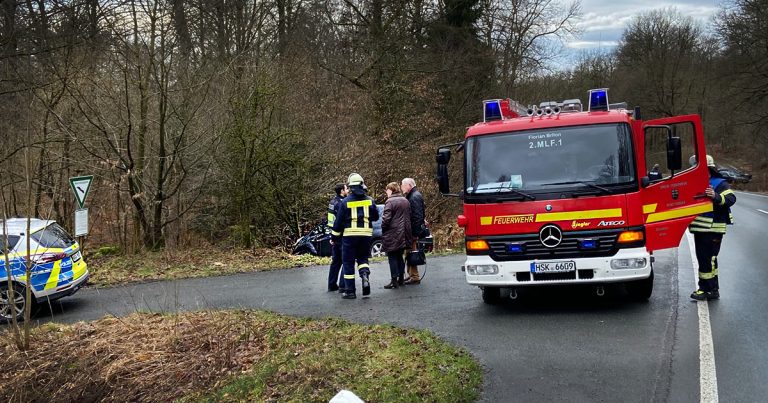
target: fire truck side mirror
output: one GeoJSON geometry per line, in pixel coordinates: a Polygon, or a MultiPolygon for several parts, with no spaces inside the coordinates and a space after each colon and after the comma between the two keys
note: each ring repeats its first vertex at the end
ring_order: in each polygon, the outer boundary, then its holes
{"type": "Polygon", "coordinates": [[[448,172],[448,168],[446,164],[438,164],[437,169],[437,180],[440,193],[447,196],[450,192],[449,179],[448,172]]]}
{"type": "Polygon", "coordinates": [[[669,171],[678,171],[682,169],[682,150],[681,141],[680,137],[674,137],[670,135],[668,138],[667,147],[667,163],[669,171]]]}
{"type": "Polygon", "coordinates": [[[446,148],[440,148],[437,153],[436,160],[437,164],[442,165],[447,165],[449,162],[451,157],[451,153],[450,149],[446,148]]]}

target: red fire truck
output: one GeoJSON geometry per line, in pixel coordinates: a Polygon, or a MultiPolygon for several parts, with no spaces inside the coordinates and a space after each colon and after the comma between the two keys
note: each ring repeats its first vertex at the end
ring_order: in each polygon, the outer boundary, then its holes
{"type": "Polygon", "coordinates": [[[601,296],[607,283],[624,283],[631,297],[643,300],[651,296],[653,288],[653,251],[677,247],[688,225],[696,215],[712,210],[711,202],[704,193],[708,185],[708,171],[705,162],[705,147],[702,126],[698,114],[642,121],[639,108],[628,110],[625,104],[609,104],[607,88],[589,91],[588,109],[584,110],[579,99],[543,103],[525,109],[511,100],[484,100],[484,120],[469,128],[462,142],[439,147],[437,154],[437,177],[441,194],[463,198],[463,214],[458,216],[458,224],[465,229],[466,261],[464,267],[467,283],[481,287],[484,302],[495,303],[505,297],[516,298],[519,287],[561,284],[591,284],[601,296]],[[460,192],[450,194],[448,169],[452,148],[463,152],[464,187],[460,192]]]}

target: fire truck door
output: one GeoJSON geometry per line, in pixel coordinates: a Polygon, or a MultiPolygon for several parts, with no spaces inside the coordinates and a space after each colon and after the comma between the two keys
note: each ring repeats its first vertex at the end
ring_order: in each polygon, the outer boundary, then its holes
{"type": "Polygon", "coordinates": [[[660,119],[643,122],[644,161],[639,161],[643,185],[641,192],[642,208],[646,232],[646,248],[650,251],[677,247],[687,227],[696,215],[712,210],[712,203],[704,192],[708,185],[709,176],[708,172],[702,125],[698,115],[688,115],[660,119]]]}

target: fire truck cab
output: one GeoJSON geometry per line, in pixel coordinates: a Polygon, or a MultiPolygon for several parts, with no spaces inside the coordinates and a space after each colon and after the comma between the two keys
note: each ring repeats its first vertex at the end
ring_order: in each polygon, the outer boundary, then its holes
{"type": "Polygon", "coordinates": [[[591,284],[600,296],[606,283],[625,283],[630,297],[643,300],[651,297],[653,286],[653,251],[677,247],[688,225],[695,216],[713,208],[705,193],[709,178],[704,158],[706,154],[702,126],[698,114],[643,121],[638,107],[631,111],[623,104],[609,104],[607,89],[590,90],[588,107],[584,111],[579,99],[544,103],[526,108],[510,100],[484,100],[484,120],[468,128],[463,142],[439,147],[437,154],[437,178],[441,193],[463,198],[463,212],[456,221],[465,230],[466,262],[462,268],[469,284],[481,287],[484,302],[495,303],[507,296],[516,299],[518,287],[562,284],[591,284]],[[450,194],[449,169],[452,148],[463,152],[464,187],[456,194],[450,194]]]}

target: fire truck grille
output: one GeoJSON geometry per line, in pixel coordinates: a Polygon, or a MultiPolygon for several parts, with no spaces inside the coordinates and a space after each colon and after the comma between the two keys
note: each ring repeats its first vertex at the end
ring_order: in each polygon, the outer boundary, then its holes
{"type": "Polygon", "coordinates": [[[516,277],[519,282],[540,281],[553,281],[564,280],[587,279],[592,279],[594,276],[594,270],[578,270],[578,277],[576,276],[576,272],[556,273],[540,273],[520,272],[516,273],[516,277]]]}
{"type": "Polygon", "coordinates": [[[544,246],[539,239],[539,234],[525,234],[485,238],[489,245],[491,258],[496,261],[513,261],[539,259],[558,259],[588,257],[603,257],[615,255],[618,250],[617,243],[617,238],[622,229],[614,230],[565,232],[561,243],[557,247],[551,248],[544,246]]]}

